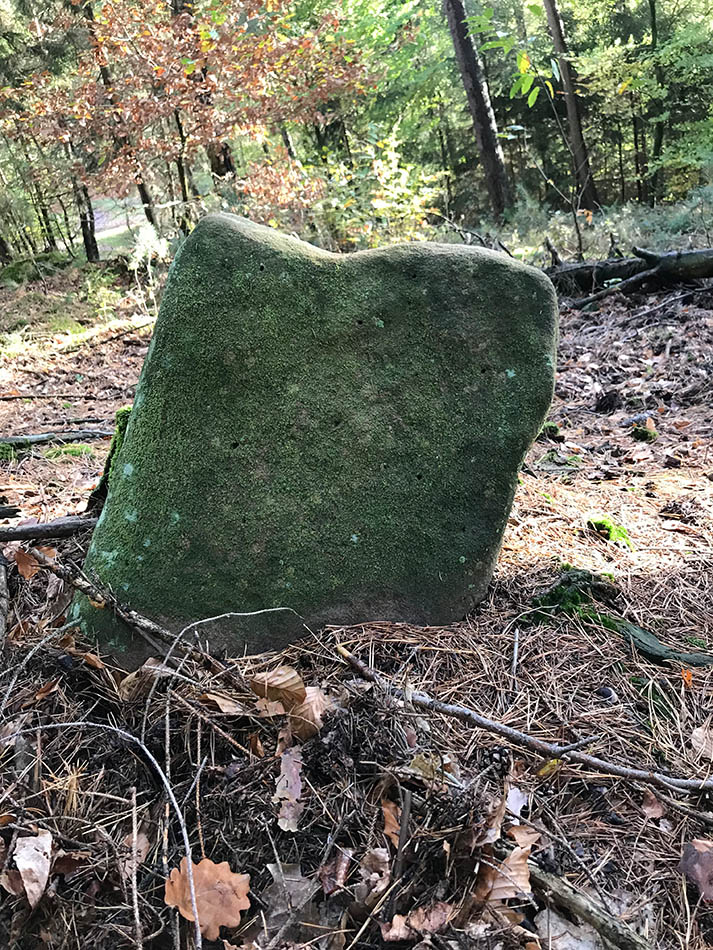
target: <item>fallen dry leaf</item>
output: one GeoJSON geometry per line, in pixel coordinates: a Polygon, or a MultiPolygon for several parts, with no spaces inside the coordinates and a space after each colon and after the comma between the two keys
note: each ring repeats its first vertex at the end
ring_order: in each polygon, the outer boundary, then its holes
{"type": "Polygon", "coordinates": [[[537,830],[529,826],[521,825],[515,825],[508,829],[507,835],[512,838],[520,848],[524,848],[531,847],[540,840],[541,835],[537,830]]]}
{"type": "Polygon", "coordinates": [[[20,897],[26,894],[20,873],[14,869],[9,868],[0,873],[0,884],[7,892],[16,897],[20,897]]]}
{"type": "Polygon", "coordinates": [[[491,802],[489,813],[485,821],[485,827],[475,841],[474,845],[482,846],[488,844],[492,844],[501,837],[502,823],[505,815],[509,790],[506,784],[502,797],[491,802]]]}
{"type": "Polygon", "coordinates": [[[250,747],[250,752],[257,757],[264,758],[265,753],[262,741],[258,732],[253,732],[248,736],[250,747]]]}
{"type": "Polygon", "coordinates": [[[18,838],[12,853],[12,857],[22,880],[24,890],[31,908],[36,907],[45,891],[49,877],[51,864],[52,836],[49,831],[41,831],[36,835],[18,838]]]}
{"type": "Polygon", "coordinates": [[[91,860],[93,854],[89,851],[76,851],[68,852],[61,850],[56,854],[52,863],[51,874],[62,874],[66,880],[70,880],[81,868],[86,867],[91,860]]]}
{"type": "Polygon", "coordinates": [[[213,692],[207,692],[199,695],[199,700],[203,703],[216,707],[222,713],[233,715],[244,715],[246,711],[243,705],[231,697],[223,693],[213,692]]]}
{"type": "Polygon", "coordinates": [[[105,665],[101,659],[95,654],[87,652],[80,654],[82,660],[89,666],[96,669],[104,669],[105,665]]]}
{"type": "Polygon", "coordinates": [[[704,758],[709,760],[713,760],[713,733],[710,728],[710,722],[707,723],[694,729],[691,734],[691,746],[699,758],[704,758]]]}
{"type": "Polygon", "coordinates": [[[29,700],[23,704],[22,708],[26,708],[36,702],[40,702],[47,698],[59,689],[59,679],[58,679],[48,681],[39,688],[31,700],[29,700]]]}
{"type": "Polygon", "coordinates": [[[126,881],[130,879],[138,868],[146,859],[151,849],[151,843],[144,831],[138,830],[136,837],[135,850],[134,848],[133,833],[129,833],[122,839],[121,844],[120,872],[122,879],[126,881]]]}
{"type": "Polygon", "coordinates": [[[305,701],[307,693],[302,679],[299,674],[294,668],[287,666],[280,666],[274,670],[259,674],[251,680],[250,686],[254,693],[263,699],[281,703],[287,711],[305,701]]]}
{"type": "Polygon", "coordinates": [[[256,706],[258,713],[261,718],[271,718],[286,714],[286,710],[282,703],[278,701],[272,701],[266,698],[262,698],[256,701],[256,706]]]}
{"type": "Polygon", "coordinates": [[[376,848],[366,853],[362,858],[359,869],[361,881],[355,888],[355,896],[358,903],[370,908],[376,904],[380,896],[387,888],[391,880],[390,857],[387,848],[376,848]]]}
{"type": "Polygon", "coordinates": [[[415,909],[408,914],[407,919],[408,926],[419,934],[424,935],[438,933],[444,929],[457,912],[458,908],[452,904],[441,901],[437,901],[427,907],[415,909]]]}
{"type": "Polygon", "coordinates": [[[704,902],[713,901],[713,841],[702,839],[694,839],[684,847],[678,869],[691,881],[696,885],[704,902]]]}
{"type": "Polygon", "coordinates": [[[304,701],[289,710],[289,723],[293,735],[300,739],[305,741],[318,733],[323,725],[322,717],[333,705],[332,700],[318,687],[305,687],[306,696],[304,701]]]}
{"type": "Polygon", "coordinates": [[[319,890],[319,886],[314,880],[303,877],[299,865],[283,864],[268,864],[267,868],[273,879],[273,883],[268,886],[261,896],[268,910],[265,919],[265,928],[269,934],[278,932],[293,916],[296,911],[300,912],[299,916],[301,920],[312,916],[313,905],[311,900],[319,890]]]}
{"type": "Polygon", "coordinates": [[[283,831],[298,832],[298,820],[304,809],[304,805],[299,801],[302,790],[301,772],[303,762],[301,753],[298,748],[294,747],[285,751],[281,756],[281,770],[272,802],[281,803],[278,819],[278,825],[283,831]]]}
{"type": "Polygon", "coordinates": [[[118,685],[118,694],[120,699],[125,702],[134,702],[143,697],[147,694],[154,679],[163,672],[163,660],[149,656],[140,668],[125,676],[118,685]]]}
{"type": "Polygon", "coordinates": [[[387,942],[401,942],[413,939],[414,933],[407,923],[406,916],[400,915],[395,915],[391,921],[386,923],[380,923],[380,927],[383,940],[387,942]]]}
{"type": "Polygon", "coordinates": [[[390,922],[380,923],[380,927],[383,940],[387,942],[399,942],[413,939],[417,936],[425,937],[442,931],[456,914],[457,908],[452,904],[438,901],[427,907],[413,909],[407,916],[395,915],[390,922]]]}
{"type": "Polygon", "coordinates": [[[401,809],[393,802],[386,798],[382,798],[381,804],[384,820],[384,834],[392,843],[396,847],[398,847],[400,834],[401,809]]]}
{"type": "MultiPolygon", "coordinates": [[[[201,934],[209,940],[217,940],[221,926],[238,927],[242,910],[247,910],[250,906],[248,895],[251,876],[232,872],[227,862],[216,864],[208,858],[204,858],[197,864],[192,865],[196,903],[201,934]]],[[[165,904],[177,908],[182,917],[190,921],[194,920],[187,870],[188,857],[183,857],[179,869],[174,868],[165,883],[165,904]]]]}
{"type": "Polygon", "coordinates": [[[490,845],[483,849],[475,890],[475,898],[481,902],[499,902],[531,893],[529,868],[527,863],[532,847],[515,847],[502,862],[494,857],[490,845]]]}
{"type": "MultiPolygon", "coordinates": [[[[31,579],[40,569],[41,564],[30,554],[21,548],[14,550],[14,559],[19,573],[27,580],[31,579]]],[[[53,560],[56,555],[56,550],[50,547],[38,546],[37,550],[53,560]]]]}
{"type": "Polygon", "coordinates": [[[652,819],[658,819],[664,816],[666,810],[665,807],[654,794],[651,790],[647,789],[643,792],[642,811],[645,816],[652,819]]]}
{"type": "Polygon", "coordinates": [[[352,849],[338,848],[337,855],[319,869],[318,874],[325,896],[329,896],[334,893],[342,889],[345,885],[353,853],[352,849]]]}
{"type": "Polygon", "coordinates": [[[534,921],[540,941],[535,947],[541,946],[547,950],[603,950],[604,945],[596,930],[589,924],[582,922],[578,924],[561,916],[553,908],[549,907],[536,914],[534,921]]]}

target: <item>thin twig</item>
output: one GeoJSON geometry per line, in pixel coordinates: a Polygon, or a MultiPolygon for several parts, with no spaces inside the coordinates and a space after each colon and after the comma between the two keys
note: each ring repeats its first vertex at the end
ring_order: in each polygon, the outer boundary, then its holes
{"type": "Polygon", "coordinates": [[[138,898],[137,875],[139,861],[138,854],[138,828],[136,794],[136,786],[130,788],[132,817],[132,850],[131,873],[132,902],[133,906],[135,927],[135,937],[137,950],[142,950],[143,946],[142,928],[140,915],[138,898]]]}
{"type": "Polygon", "coordinates": [[[589,755],[567,745],[561,745],[544,741],[482,716],[469,707],[445,703],[419,692],[408,693],[392,685],[372,669],[368,667],[341,646],[337,644],[337,651],[362,677],[376,684],[385,691],[405,700],[414,706],[452,717],[500,736],[515,744],[552,759],[562,758],[588,767],[597,772],[616,776],[631,781],[639,781],[645,784],[675,791],[696,792],[713,790],[713,778],[702,780],[671,777],[652,771],[628,767],[589,755]]]}

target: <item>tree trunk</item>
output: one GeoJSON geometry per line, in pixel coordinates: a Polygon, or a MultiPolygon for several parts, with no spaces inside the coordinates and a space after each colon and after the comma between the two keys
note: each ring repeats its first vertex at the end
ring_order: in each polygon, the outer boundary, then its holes
{"type": "Polygon", "coordinates": [[[570,144],[573,159],[575,180],[578,186],[580,202],[585,208],[593,209],[599,204],[596,186],[591,171],[588,152],[582,129],[580,106],[576,95],[573,72],[569,60],[568,50],[562,22],[556,0],[544,0],[549,30],[557,56],[565,97],[570,144]]]}
{"type": "Polygon", "coordinates": [[[297,161],[297,156],[292,137],[284,122],[280,122],[278,127],[284,145],[290,160],[297,161]]]}
{"type": "Polygon", "coordinates": [[[12,251],[9,243],[1,233],[0,236],[0,264],[6,264],[11,262],[13,257],[12,251]]]}
{"type": "MultiPolygon", "coordinates": [[[[113,138],[117,148],[127,147],[136,162],[137,188],[143,211],[148,221],[154,228],[158,225],[149,188],[143,177],[143,170],[135,154],[129,137],[125,131],[113,132],[113,138]]],[[[110,101],[114,107],[115,115],[119,111],[114,90],[112,77],[108,66],[100,61],[99,70],[100,76],[110,101]]],[[[99,45],[96,36],[96,23],[91,0],[87,0],[83,7],[83,12],[93,44],[97,49],[99,45]]]]}
{"type": "MultiPolygon", "coordinates": [[[[659,159],[662,152],[665,128],[662,117],[663,109],[662,98],[656,98],[651,108],[651,115],[654,127],[653,134],[653,150],[652,155],[655,162],[659,159]]],[[[651,51],[655,58],[658,45],[658,32],[656,0],[648,0],[649,4],[651,35],[651,51]]],[[[656,167],[651,177],[649,198],[652,205],[661,198],[661,179],[660,168],[656,167]]],[[[654,62],[654,75],[658,86],[663,92],[665,76],[663,68],[659,63],[654,62]]]]}
{"type": "Polygon", "coordinates": [[[444,0],[444,6],[457,60],[461,74],[474,127],[477,145],[485,176],[491,206],[496,217],[500,218],[507,207],[511,206],[511,198],[503,154],[482,61],[470,35],[466,21],[466,13],[462,0],[444,0]]]}
{"type": "Polygon", "coordinates": [[[206,152],[209,160],[212,176],[217,179],[224,179],[230,175],[234,175],[236,170],[232,154],[232,150],[228,142],[213,141],[206,146],[206,152]]]}
{"type": "Polygon", "coordinates": [[[72,188],[80,225],[87,262],[95,263],[100,260],[99,252],[95,234],[95,225],[93,211],[88,191],[85,186],[80,186],[76,176],[72,173],[72,188]]]}

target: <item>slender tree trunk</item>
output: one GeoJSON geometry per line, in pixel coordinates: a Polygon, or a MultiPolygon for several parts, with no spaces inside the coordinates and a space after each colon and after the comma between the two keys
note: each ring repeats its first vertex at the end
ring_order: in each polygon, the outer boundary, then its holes
{"type": "Polygon", "coordinates": [[[565,97],[570,145],[573,158],[575,178],[578,187],[580,203],[586,208],[593,209],[599,204],[596,186],[591,171],[588,151],[583,134],[581,118],[580,105],[576,95],[573,72],[569,60],[569,54],[563,26],[556,0],[544,0],[548,26],[557,56],[565,97]]]}
{"type": "Polygon", "coordinates": [[[216,179],[224,179],[231,175],[234,175],[236,170],[232,154],[232,150],[228,142],[213,141],[206,146],[206,151],[209,161],[212,175],[216,179]]]}
{"type": "Polygon", "coordinates": [[[619,181],[620,191],[620,200],[622,204],[626,201],[626,187],[623,156],[623,136],[620,123],[617,120],[617,140],[618,162],[619,181]]]}
{"type": "MultiPolygon", "coordinates": [[[[664,122],[662,118],[663,108],[662,98],[655,98],[651,110],[651,114],[653,121],[653,147],[652,156],[655,163],[662,153],[665,129],[664,122]]],[[[658,43],[658,32],[656,0],[648,0],[650,16],[651,38],[651,48],[652,54],[656,59],[658,43]]],[[[651,177],[650,188],[650,203],[654,205],[661,196],[661,178],[660,169],[656,167],[651,177]]],[[[663,93],[665,77],[663,67],[656,61],[654,67],[654,74],[657,84],[663,93]]]]}
{"type": "Polygon", "coordinates": [[[441,161],[445,185],[445,204],[446,216],[450,219],[453,203],[453,197],[451,181],[451,171],[448,162],[448,156],[445,139],[442,127],[438,123],[437,131],[439,142],[441,161]]]}
{"type": "MultiPolygon", "coordinates": [[[[148,221],[153,227],[157,227],[157,221],[150,191],[144,179],[143,170],[129,138],[125,131],[116,131],[112,134],[117,148],[127,147],[136,165],[136,184],[143,211],[148,221]]],[[[100,63],[99,68],[100,76],[116,115],[119,111],[110,70],[106,64],[100,63]]],[[[83,11],[94,47],[98,47],[96,36],[96,24],[91,0],[84,3],[83,11]]]]}
{"type": "Polygon", "coordinates": [[[462,0],[444,0],[444,7],[474,127],[476,141],[484,173],[491,206],[496,217],[500,218],[511,203],[511,195],[495,117],[481,59],[467,27],[466,14],[462,0]]]}
{"type": "MultiPolygon", "coordinates": [[[[76,174],[72,171],[71,178],[72,190],[79,219],[81,232],[87,261],[94,264],[100,260],[98,245],[96,240],[94,212],[87,186],[79,183],[76,174]]],[[[70,143],[65,143],[65,154],[71,167],[73,157],[73,150],[70,143]]]]}
{"type": "Polygon", "coordinates": [[[11,262],[13,258],[12,250],[9,241],[0,233],[0,263],[6,264],[11,262]]]}
{"type": "Polygon", "coordinates": [[[289,131],[284,122],[279,122],[279,131],[284,145],[290,160],[297,161],[297,156],[292,138],[289,131]]]}

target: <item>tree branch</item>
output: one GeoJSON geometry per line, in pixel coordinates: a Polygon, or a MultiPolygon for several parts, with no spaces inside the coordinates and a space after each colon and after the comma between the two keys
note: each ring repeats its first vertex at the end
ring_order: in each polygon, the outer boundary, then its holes
{"type": "Polygon", "coordinates": [[[416,707],[440,713],[460,720],[470,725],[498,735],[514,744],[552,759],[562,759],[583,765],[597,772],[616,776],[629,781],[637,781],[647,785],[682,792],[713,791],[713,778],[699,780],[670,777],[653,771],[625,766],[584,753],[570,745],[561,745],[538,739],[504,724],[499,723],[482,716],[469,707],[441,702],[421,692],[406,693],[385,680],[375,671],[361,662],[342,646],[337,645],[337,651],[344,660],[364,678],[376,684],[385,691],[402,698],[416,707]]]}

